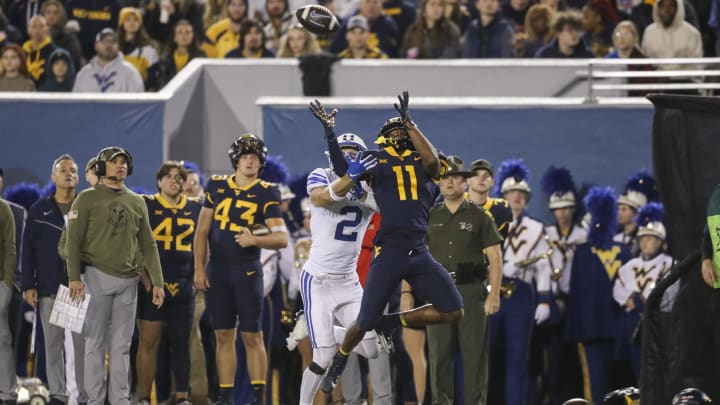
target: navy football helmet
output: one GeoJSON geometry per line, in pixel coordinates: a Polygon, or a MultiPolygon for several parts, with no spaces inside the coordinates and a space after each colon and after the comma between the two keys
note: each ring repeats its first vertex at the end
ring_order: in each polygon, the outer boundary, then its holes
{"type": "Polygon", "coordinates": [[[414,150],[414,146],[407,133],[407,129],[399,116],[387,120],[381,129],[376,143],[383,147],[393,146],[397,151],[401,152],[405,150],[414,150]],[[399,129],[404,131],[400,134],[392,137],[389,135],[394,131],[399,129]]]}
{"type": "Polygon", "coordinates": [[[253,134],[247,133],[240,136],[234,141],[229,150],[228,154],[234,171],[241,155],[248,154],[256,154],[260,160],[261,168],[264,167],[267,156],[267,148],[262,140],[253,134]]]}
{"type": "Polygon", "coordinates": [[[606,395],[603,401],[603,405],[638,405],[640,402],[640,390],[635,387],[626,387],[628,388],[619,389],[609,393],[606,395]]]}

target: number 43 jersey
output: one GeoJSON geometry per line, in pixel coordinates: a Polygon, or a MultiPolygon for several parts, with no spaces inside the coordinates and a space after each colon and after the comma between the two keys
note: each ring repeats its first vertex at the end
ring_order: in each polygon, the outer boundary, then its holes
{"type": "Polygon", "coordinates": [[[280,192],[276,184],[260,180],[256,180],[246,186],[240,187],[234,182],[234,175],[228,176],[212,176],[205,188],[205,199],[204,206],[213,210],[209,241],[211,259],[224,263],[237,264],[251,260],[260,260],[260,248],[254,247],[241,248],[235,241],[235,235],[244,228],[256,225],[265,225],[266,220],[270,218],[282,218],[282,213],[280,207],[280,192]]]}
{"type": "Polygon", "coordinates": [[[178,204],[174,205],[166,200],[159,193],[154,195],[143,195],[147,205],[150,223],[161,261],[164,277],[173,280],[180,278],[192,278],[193,270],[193,239],[201,204],[197,198],[188,198],[182,195],[178,204]]]}
{"type": "MultiPolygon", "coordinates": [[[[308,259],[303,269],[313,275],[321,273],[343,274],[355,272],[363,238],[371,217],[376,208],[372,193],[365,182],[361,182],[362,186],[367,195],[364,201],[358,199],[355,191],[349,192],[342,201],[334,202],[326,207],[320,207],[310,203],[310,227],[312,243],[308,259]]],[[[307,190],[309,194],[315,188],[329,185],[339,177],[330,169],[319,168],[311,172],[307,181],[307,190]]]]}

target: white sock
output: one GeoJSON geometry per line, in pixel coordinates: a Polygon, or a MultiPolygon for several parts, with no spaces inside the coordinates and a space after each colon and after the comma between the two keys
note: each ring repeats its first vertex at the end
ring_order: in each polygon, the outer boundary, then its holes
{"type": "Polygon", "coordinates": [[[300,405],[312,405],[315,395],[321,382],[322,376],[315,373],[308,368],[306,368],[302,376],[302,379],[300,393],[300,405]]]}

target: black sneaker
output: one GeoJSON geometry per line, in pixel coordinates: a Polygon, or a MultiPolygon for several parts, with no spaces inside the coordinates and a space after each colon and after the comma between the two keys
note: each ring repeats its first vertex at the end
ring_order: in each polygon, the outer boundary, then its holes
{"type": "Polygon", "coordinates": [[[323,377],[321,381],[320,387],[323,392],[327,394],[330,394],[339,381],[342,373],[346,365],[349,356],[343,356],[338,351],[335,355],[331,364],[327,369],[326,373],[323,377]]]}

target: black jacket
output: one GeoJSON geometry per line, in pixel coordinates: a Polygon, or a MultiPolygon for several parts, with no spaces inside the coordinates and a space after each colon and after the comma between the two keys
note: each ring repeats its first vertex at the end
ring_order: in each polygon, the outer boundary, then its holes
{"type": "Polygon", "coordinates": [[[58,254],[58,246],[65,221],[60,209],[52,196],[42,199],[35,203],[29,210],[23,237],[22,262],[23,273],[21,287],[23,291],[30,289],[37,289],[40,297],[56,293],[59,285],[68,283],[68,279],[65,264],[58,254]]]}

